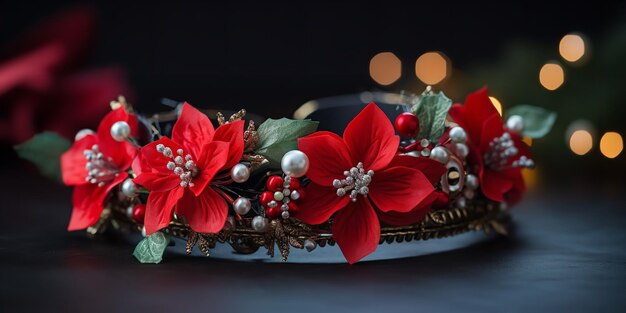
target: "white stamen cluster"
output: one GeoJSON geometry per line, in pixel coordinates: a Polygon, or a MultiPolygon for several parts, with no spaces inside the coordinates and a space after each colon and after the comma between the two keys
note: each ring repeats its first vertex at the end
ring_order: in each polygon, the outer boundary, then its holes
{"type": "Polygon", "coordinates": [[[84,155],[87,161],[85,168],[86,168],[88,174],[85,178],[86,181],[92,184],[96,184],[100,187],[102,187],[108,182],[119,176],[119,169],[114,164],[111,157],[105,158],[96,143],[91,148],[84,150],[84,155]]]}
{"type": "Polygon", "coordinates": [[[371,181],[374,174],[374,170],[365,171],[363,167],[363,163],[359,162],[356,167],[352,167],[349,171],[344,171],[345,179],[337,179],[333,180],[333,186],[338,189],[336,192],[339,197],[345,196],[350,191],[350,198],[352,202],[356,202],[359,194],[365,196],[368,194],[369,190],[368,186],[371,181]]]}
{"type": "Polygon", "coordinates": [[[192,178],[196,176],[198,171],[197,167],[193,160],[191,155],[187,154],[183,157],[184,153],[183,149],[177,149],[175,156],[171,148],[167,147],[163,144],[158,144],[155,149],[160,153],[171,160],[166,165],[167,169],[172,171],[181,178],[180,186],[185,187],[193,187],[194,183],[192,182],[192,178]]]}
{"type": "MultiPolygon", "coordinates": [[[[506,132],[501,136],[493,139],[489,144],[489,149],[483,156],[485,164],[494,170],[501,170],[506,169],[511,159],[517,155],[519,151],[515,146],[510,134],[506,132]]],[[[534,167],[534,161],[526,156],[521,156],[520,158],[511,162],[511,167],[526,167],[530,168],[534,167]]]]}

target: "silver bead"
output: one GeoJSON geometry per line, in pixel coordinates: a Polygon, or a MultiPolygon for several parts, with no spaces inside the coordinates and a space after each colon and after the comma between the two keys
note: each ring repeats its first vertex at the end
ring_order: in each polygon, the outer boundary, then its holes
{"type": "Polygon", "coordinates": [[[285,197],[289,196],[291,192],[289,189],[285,188],[282,192],[285,197]]]}
{"type": "Polygon", "coordinates": [[[413,151],[406,153],[406,155],[414,157],[419,157],[420,155],[421,154],[417,151],[413,151]]]}
{"type": "Polygon", "coordinates": [[[466,207],[466,198],[462,197],[459,197],[456,202],[457,206],[462,209],[466,207]]]}
{"type": "Polygon", "coordinates": [[[512,115],[507,119],[506,123],[506,127],[511,131],[516,133],[520,133],[523,131],[524,127],[524,121],[522,117],[518,115],[512,115]]]}
{"type": "Polygon", "coordinates": [[[240,197],[235,200],[233,204],[233,208],[236,213],[240,215],[244,215],[248,213],[250,211],[251,207],[251,203],[248,198],[242,197],[240,197]]]}
{"type": "Polygon", "coordinates": [[[232,168],[230,173],[231,177],[235,182],[240,183],[247,181],[250,175],[250,171],[248,167],[246,165],[239,163],[232,168]]]}
{"type": "Polygon", "coordinates": [[[341,187],[341,181],[338,179],[334,179],[333,182],[333,187],[337,188],[341,187]]]}
{"type": "Polygon", "coordinates": [[[281,211],[287,211],[289,210],[289,206],[286,204],[282,204],[281,207],[281,211]]]}
{"type": "Polygon", "coordinates": [[[317,246],[316,242],[310,239],[306,239],[304,243],[304,248],[309,252],[313,251],[317,246]]]}
{"type": "Polygon", "coordinates": [[[283,211],[281,214],[281,215],[283,219],[287,219],[291,216],[290,215],[288,211],[283,211]]]}
{"type": "Polygon", "coordinates": [[[268,204],[268,207],[273,208],[277,207],[277,202],[275,200],[271,200],[268,204]]]}
{"type": "Polygon", "coordinates": [[[113,139],[119,142],[125,141],[125,140],[129,138],[130,134],[130,126],[124,121],[120,121],[116,122],[111,126],[110,133],[113,139]]]}
{"type": "Polygon", "coordinates": [[[337,196],[341,197],[344,196],[345,196],[346,192],[345,189],[341,188],[339,188],[339,190],[338,188],[336,192],[337,196]]]}
{"type": "Polygon", "coordinates": [[[475,195],[475,194],[474,190],[467,188],[463,191],[464,196],[468,199],[473,199],[475,195]]]}
{"type": "Polygon", "coordinates": [[[453,143],[465,143],[467,139],[467,135],[464,129],[458,126],[456,126],[451,129],[449,133],[449,136],[453,143]]]}
{"type": "Polygon", "coordinates": [[[83,138],[88,135],[95,135],[95,133],[93,130],[89,129],[82,129],[76,133],[75,137],[75,141],[77,141],[83,138]]]}
{"type": "Polygon", "coordinates": [[[442,147],[438,146],[434,148],[433,148],[430,155],[430,158],[445,164],[449,160],[449,156],[447,150],[442,147]]]}
{"type": "Polygon", "coordinates": [[[290,197],[293,200],[298,200],[300,197],[300,193],[296,190],[295,190],[291,192],[290,197]]]}
{"type": "Polygon", "coordinates": [[[468,174],[466,177],[466,186],[473,190],[476,190],[479,186],[479,180],[477,176],[473,174],[468,174]]]}
{"type": "Polygon", "coordinates": [[[142,236],[145,237],[146,237],[147,233],[146,235],[146,231],[145,226],[142,226],[141,233],[142,236]]]}
{"type": "Polygon", "coordinates": [[[126,214],[129,219],[132,219],[133,217],[134,206],[132,205],[131,205],[127,207],[126,214]]]}
{"type": "Polygon", "coordinates": [[[455,146],[456,154],[463,159],[466,158],[469,153],[469,149],[467,145],[462,143],[457,143],[455,146]]]}
{"type": "Polygon", "coordinates": [[[251,224],[252,227],[255,231],[260,232],[265,231],[267,227],[268,223],[268,219],[261,216],[255,216],[252,221],[251,224]]]}
{"type": "Polygon", "coordinates": [[[136,186],[131,178],[127,178],[122,184],[121,189],[122,193],[126,196],[128,197],[132,197],[136,195],[137,188],[136,187],[136,186]]]}
{"type": "Polygon", "coordinates": [[[289,176],[294,177],[301,177],[305,175],[309,167],[309,160],[307,155],[302,152],[298,150],[291,150],[284,154],[281,160],[281,168],[283,172],[289,176]]]}

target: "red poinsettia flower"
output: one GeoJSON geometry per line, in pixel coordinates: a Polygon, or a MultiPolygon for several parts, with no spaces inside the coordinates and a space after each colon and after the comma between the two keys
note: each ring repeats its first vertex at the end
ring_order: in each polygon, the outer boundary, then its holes
{"type": "Polygon", "coordinates": [[[299,149],[309,156],[310,164],[307,175],[312,181],[305,189],[307,196],[299,203],[301,208],[297,218],[309,224],[319,224],[327,221],[333,214],[332,235],[349,263],[354,263],[374,251],[379,243],[380,235],[380,224],[378,214],[382,219],[401,223],[403,214],[407,215],[415,210],[421,211],[422,203],[430,200],[434,191],[433,185],[422,171],[416,168],[416,158],[396,155],[400,138],[394,134],[394,129],[388,117],[372,102],[348,124],[342,138],[333,133],[321,131],[299,139],[299,149]]]}
{"type": "Polygon", "coordinates": [[[61,156],[61,165],[63,181],[66,185],[75,186],[73,196],[73,209],[68,230],[78,230],[87,228],[97,222],[103,210],[103,204],[108,193],[116,186],[125,180],[128,175],[126,171],[130,166],[138,150],[129,142],[119,142],[111,137],[111,126],[118,121],[124,121],[129,124],[132,136],[137,137],[137,117],[128,113],[121,107],[107,114],[101,122],[96,133],[89,133],[76,140],[70,149],[61,156]]]}
{"type": "Polygon", "coordinates": [[[242,156],[244,147],[243,134],[244,121],[236,121],[220,126],[215,130],[209,118],[186,102],[182,107],[180,115],[172,130],[172,138],[163,137],[143,147],[140,151],[140,162],[133,163],[133,169],[138,175],[133,181],[151,191],[148,197],[144,221],[147,235],[151,234],[169,225],[173,210],[180,216],[184,216],[192,229],[197,232],[206,233],[215,233],[222,229],[228,214],[228,205],[215,186],[210,184],[215,175],[220,171],[232,167],[238,163],[242,156]]]}
{"type": "Polygon", "coordinates": [[[479,177],[482,192],[489,199],[500,202],[506,202],[511,205],[517,203],[525,190],[524,182],[518,162],[530,158],[529,148],[523,141],[519,134],[508,130],[504,127],[502,119],[489,98],[487,88],[483,88],[471,94],[466,98],[465,105],[455,104],[450,109],[449,114],[455,122],[465,130],[468,136],[469,153],[468,158],[468,163],[479,177]],[[503,158],[502,153],[506,153],[508,155],[503,158]]]}

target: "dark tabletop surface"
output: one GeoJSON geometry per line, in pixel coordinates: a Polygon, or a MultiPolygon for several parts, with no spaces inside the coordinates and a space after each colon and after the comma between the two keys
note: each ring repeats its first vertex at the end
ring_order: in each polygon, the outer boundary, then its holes
{"type": "Polygon", "coordinates": [[[24,171],[4,170],[2,177],[2,215],[0,222],[0,312],[40,311],[57,312],[159,312],[163,311],[258,312],[471,312],[591,312],[624,312],[626,308],[626,215],[621,188],[613,187],[592,191],[583,185],[532,195],[513,211],[517,230],[509,238],[484,236],[484,240],[452,250],[393,260],[363,262],[351,266],[346,264],[292,264],[229,261],[213,258],[183,256],[167,252],[163,263],[156,265],[141,265],[131,256],[134,246],[117,239],[90,240],[81,232],[67,233],[65,229],[71,206],[71,190],[24,171]]]}

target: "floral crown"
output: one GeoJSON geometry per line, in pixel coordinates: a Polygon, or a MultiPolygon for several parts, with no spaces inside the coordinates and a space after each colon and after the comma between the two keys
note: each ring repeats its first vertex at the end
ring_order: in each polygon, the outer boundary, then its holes
{"type": "MultiPolygon", "coordinates": [[[[533,168],[534,163],[523,136],[540,137],[546,134],[554,121],[554,114],[536,107],[524,106],[514,107],[505,123],[491,102],[486,87],[469,95],[463,105],[454,103],[442,93],[434,93],[429,88],[420,95],[404,96],[403,112],[395,120],[395,128],[385,113],[374,102],[367,105],[347,126],[342,136],[326,131],[316,131],[318,123],[310,120],[268,119],[257,127],[253,121],[245,121],[245,109],[227,119],[217,112],[217,129],[206,115],[187,103],[179,104],[174,112],[148,117],[137,115],[122,98],[111,103],[113,110],[104,117],[96,132],[88,130],[79,131],[72,146],[60,156],[62,183],[74,187],[73,208],[68,230],[87,230],[90,235],[101,233],[109,226],[117,230],[141,232],[144,237],[132,253],[141,263],[159,263],[171,237],[186,240],[186,251],[189,255],[196,245],[206,256],[217,243],[229,243],[237,253],[249,254],[264,246],[273,258],[276,245],[284,262],[291,248],[313,250],[320,246],[337,244],[348,262],[353,263],[374,252],[379,244],[444,237],[472,230],[492,230],[506,235],[508,223],[508,209],[519,201],[525,189],[521,168],[533,168]],[[166,121],[169,116],[176,120],[172,126],[166,121]]],[[[37,149],[63,140],[47,132],[17,148],[20,154],[36,162],[37,149]]]]}

